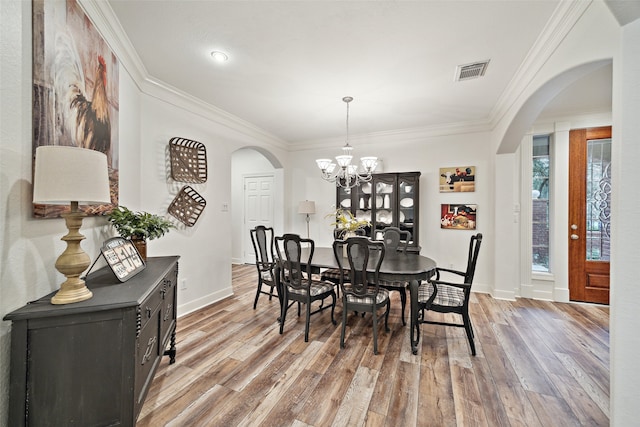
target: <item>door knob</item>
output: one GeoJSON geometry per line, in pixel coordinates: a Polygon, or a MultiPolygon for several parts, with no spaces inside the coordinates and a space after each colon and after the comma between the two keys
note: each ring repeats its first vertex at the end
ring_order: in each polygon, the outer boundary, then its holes
{"type": "Polygon", "coordinates": [[[578,228],[579,227],[575,224],[572,224],[571,227],[572,230],[577,230],[578,228]]]}
{"type": "Polygon", "coordinates": [[[571,234],[570,238],[573,240],[578,240],[579,238],[580,237],[576,234],[571,234]]]}

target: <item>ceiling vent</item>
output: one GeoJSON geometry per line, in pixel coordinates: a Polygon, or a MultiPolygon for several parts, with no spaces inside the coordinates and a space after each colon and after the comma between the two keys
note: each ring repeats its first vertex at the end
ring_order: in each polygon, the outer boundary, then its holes
{"type": "Polygon", "coordinates": [[[455,80],[460,81],[472,79],[483,76],[485,73],[489,63],[489,59],[485,61],[477,62],[463,65],[459,65],[456,69],[455,80]]]}

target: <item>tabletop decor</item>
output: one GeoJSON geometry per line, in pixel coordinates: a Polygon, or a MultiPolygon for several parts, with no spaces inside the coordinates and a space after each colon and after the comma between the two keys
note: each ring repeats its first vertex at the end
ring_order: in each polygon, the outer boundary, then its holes
{"type": "Polygon", "coordinates": [[[355,236],[356,231],[371,226],[370,220],[359,219],[348,210],[342,209],[337,209],[335,213],[330,214],[327,216],[333,216],[336,220],[331,225],[335,226],[340,232],[340,237],[344,239],[350,235],[355,236]]]}
{"type": "Polygon", "coordinates": [[[116,229],[121,237],[132,240],[143,260],[146,260],[146,241],[156,239],[161,237],[174,227],[173,223],[167,219],[157,215],[142,211],[133,211],[122,205],[113,209],[107,216],[109,221],[116,229]]]}
{"type": "Polygon", "coordinates": [[[68,246],[56,261],[55,266],[58,271],[66,276],[66,280],[62,283],[58,292],[51,299],[51,304],[65,304],[83,301],[92,298],[92,292],[86,287],[85,281],[79,277],[90,265],[90,259],[81,246],[81,241],[86,237],[79,232],[86,214],[79,209],[79,204],[100,204],[109,203],[110,197],[107,156],[99,151],[74,147],[51,145],[37,147],[36,152],[33,183],[33,202],[44,204],[68,204],[70,211],[62,214],[69,233],[61,238],[68,246]]]}

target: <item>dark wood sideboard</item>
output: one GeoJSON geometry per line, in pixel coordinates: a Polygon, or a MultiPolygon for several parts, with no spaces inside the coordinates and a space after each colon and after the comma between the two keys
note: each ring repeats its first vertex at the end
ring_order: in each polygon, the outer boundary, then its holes
{"type": "Polygon", "coordinates": [[[157,368],[163,355],[169,355],[171,364],[175,361],[176,351],[175,345],[178,256],[148,258],[146,269],[122,284],[107,266],[90,274],[85,282],[94,295],[90,300],[66,305],[54,305],[50,303],[51,294],[6,315],[4,320],[12,320],[11,342],[10,395],[9,426],[134,426],[157,368]]]}

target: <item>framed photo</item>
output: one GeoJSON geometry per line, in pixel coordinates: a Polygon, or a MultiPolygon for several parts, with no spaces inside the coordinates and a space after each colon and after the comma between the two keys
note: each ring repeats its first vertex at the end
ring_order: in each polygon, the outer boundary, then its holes
{"type": "Polygon", "coordinates": [[[473,204],[441,204],[441,228],[445,229],[468,230],[476,230],[476,217],[477,205],[473,204]]]}
{"type": "MultiPolygon", "coordinates": [[[[32,0],[33,28],[33,80],[32,84],[33,112],[33,136],[32,140],[33,158],[37,147],[45,145],[72,146],[104,152],[108,159],[111,204],[81,206],[80,209],[89,215],[99,215],[109,211],[118,205],[119,70],[118,60],[76,0],[32,0]]],[[[69,209],[69,205],[33,204],[33,217],[46,218],[58,217],[69,209]]]]}
{"type": "Polygon", "coordinates": [[[475,178],[476,170],[475,166],[458,166],[460,167],[440,168],[439,171],[439,186],[440,192],[475,192],[475,178]]]}
{"type": "Polygon", "coordinates": [[[101,252],[109,266],[120,282],[124,282],[132,277],[144,269],[146,265],[136,248],[131,241],[120,237],[114,237],[104,242],[101,252]]]}

